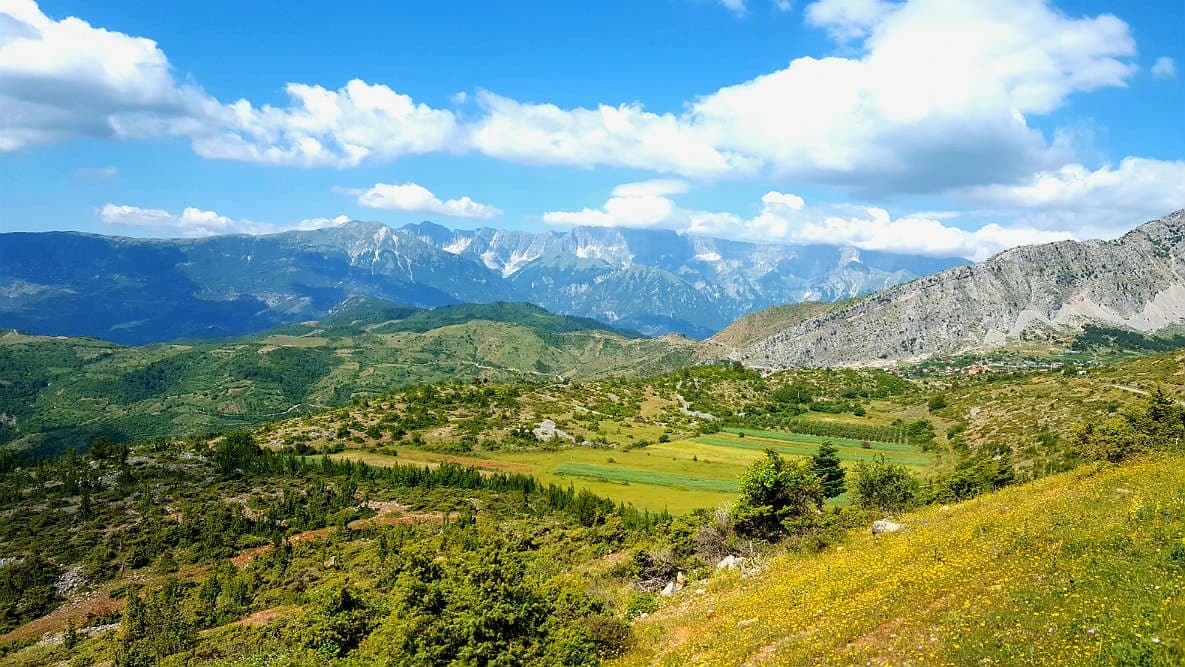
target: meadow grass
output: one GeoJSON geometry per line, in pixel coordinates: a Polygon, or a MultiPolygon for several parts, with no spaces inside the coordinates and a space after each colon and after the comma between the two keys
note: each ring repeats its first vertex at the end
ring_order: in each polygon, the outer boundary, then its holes
{"type": "Polygon", "coordinates": [[[759,574],[743,578],[719,576],[706,584],[715,594],[703,597],[685,592],[664,609],[637,624],[633,651],[617,662],[622,665],[801,665],[806,664],[1023,665],[1185,665],[1185,476],[1180,475],[1185,455],[1161,455],[1116,466],[1089,466],[951,506],[931,507],[898,518],[906,527],[899,533],[874,537],[865,530],[854,531],[842,545],[820,554],[790,554],[766,563],[759,574]]]}

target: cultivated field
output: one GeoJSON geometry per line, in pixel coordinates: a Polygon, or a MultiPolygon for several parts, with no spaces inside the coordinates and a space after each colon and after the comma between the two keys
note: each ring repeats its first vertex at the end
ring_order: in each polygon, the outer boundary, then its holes
{"type": "Polygon", "coordinates": [[[446,455],[402,446],[397,456],[353,450],[334,455],[378,465],[436,465],[445,460],[494,471],[530,473],[543,482],[588,489],[600,495],[647,510],[682,513],[699,508],[710,508],[730,503],[735,499],[738,477],[748,465],[762,456],[767,448],[788,456],[811,456],[821,443],[829,440],[839,448],[841,458],[848,464],[883,456],[889,461],[922,470],[931,466],[932,458],[912,446],[896,443],[871,442],[864,449],[859,441],[752,429],[731,429],[720,433],[632,449],[572,447],[549,451],[493,452],[464,456],[446,455]]]}

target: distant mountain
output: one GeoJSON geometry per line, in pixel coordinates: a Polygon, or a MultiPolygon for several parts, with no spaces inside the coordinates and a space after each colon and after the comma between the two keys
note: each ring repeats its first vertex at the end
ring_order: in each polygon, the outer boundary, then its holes
{"type": "Polygon", "coordinates": [[[203,342],[122,346],[90,338],[32,336],[11,332],[0,334],[0,446],[44,454],[88,445],[95,436],[140,441],[158,437],[214,432],[343,405],[402,386],[443,381],[472,380],[561,382],[610,375],[630,377],[659,373],[693,364],[699,357],[699,343],[683,337],[641,338],[635,334],[618,332],[592,320],[556,315],[529,304],[503,303],[447,306],[431,310],[408,308],[370,297],[354,297],[334,307],[325,319],[285,325],[255,335],[203,342]]]}
{"type": "Polygon", "coordinates": [[[419,309],[462,303],[530,302],[559,314],[579,316],[650,335],[678,332],[704,338],[740,316],[772,305],[811,300],[835,300],[863,294],[959,264],[964,260],[891,254],[824,245],[763,245],[676,234],[668,231],[591,228],[535,233],[490,229],[452,230],[427,222],[394,229],[378,223],[352,222],[333,228],[258,236],[239,235],[177,240],[135,239],[66,232],[0,234],[0,326],[45,335],[91,336],[128,344],[241,335],[286,323],[325,317],[332,308],[352,296],[376,297],[419,309]]]}
{"type": "Polygon", "coordinates": [[[730,352],[733,357],[753,366],[768,368],[875,364],[917,359],[928,355],[997,348],[1018,340],[1040,340],[1057,333],[1099,331],[1101,327],[1147,333],[1179,328],[1185,321],[1185,209],[1143,225],[1113,241],[1062,242],[1014,248],[974,265],[957,267],[898,286],[788,325],[759,341],[752,341],[730,352]]]}

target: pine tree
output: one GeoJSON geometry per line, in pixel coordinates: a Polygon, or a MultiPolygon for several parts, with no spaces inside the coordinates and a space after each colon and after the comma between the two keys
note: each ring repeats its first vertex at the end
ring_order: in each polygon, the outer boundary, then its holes
{"type": "Polygon", "coordinates": [[[845,491],[845,472],[841,465],[838,450],[831,442],[823,442],[817,452],[812,458],[812,467],[821,481],[824,493],[827,498],[837,497],[845,491]]]}

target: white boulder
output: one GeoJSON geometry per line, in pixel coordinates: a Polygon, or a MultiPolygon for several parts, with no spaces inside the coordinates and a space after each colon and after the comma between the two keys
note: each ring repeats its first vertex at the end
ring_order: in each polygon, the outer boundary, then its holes
{"type": "Polygon", "coordinates": [[[890,533],[897,532],[903,528],[903,524],[899,524],[889,520],[888,519],[875,521],[872,526],[872,534],[876,535],[884,533],[890,533]]]}
{"type": "Polygon", "coordinates": [[[728,555],[719,562],[716,567],[718,569],[726,569],[730,570],[735,569],[742,568],[745,560],[744,558],[731,555],[728,555]]]}

